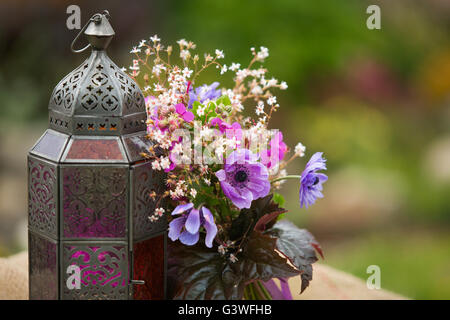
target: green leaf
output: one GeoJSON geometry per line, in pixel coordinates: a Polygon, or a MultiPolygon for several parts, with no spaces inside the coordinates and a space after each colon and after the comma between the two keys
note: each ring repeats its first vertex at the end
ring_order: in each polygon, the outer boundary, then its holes
{"type": "Polygon", "coordinates": [[[209,249],[200,244],[193,246],[185,246],[178,242],[169,243],[168,279],[169,297],[176,299],[242,299],[246,285],[257,280],[267,281],[272,278],[277,277],[287,278],[298,275],[300,271],[288,263],[287,258],[282,256],[275,250],[277,239],[259,232],[254,232],[249,238],[247,243],[243,249],[242,253],[238,254],[238,262],[232,263],[223,257],[214,249],[209,249]]]}
{"type": "Polygon", "coordinates": [[[302,278],[301,293],[308,287],[309,283],[312,279],[312,264],[316,262],[318,259],[316,255],[316,250],[322,257],[322,252],[320,246],[311,233],[304,229],[299,229],[292,223],[286,220],[283,220],[278,222],[269,230],[266,233],[278,238],[277,244],[276,245],[279,250],[288,257],[292,264],[297,268],[302,271],[301,280],[302,278]]]}
{"type": "Polygon", "coordinates": [[[272,199],[274,203],[278,204],[280,207],[284,207],[285,202],[285,198],[280,194],[278,193],[274,193],[273,195],[273,199],[272,199]]]}
{"type": "Polygon", "coordinates": [[[217,105],[223,104],[225,106],[229,106],[231,105],[231,101],[229,97],[227,96],[229,95],[223,95],[216,100],[217,105]]]}

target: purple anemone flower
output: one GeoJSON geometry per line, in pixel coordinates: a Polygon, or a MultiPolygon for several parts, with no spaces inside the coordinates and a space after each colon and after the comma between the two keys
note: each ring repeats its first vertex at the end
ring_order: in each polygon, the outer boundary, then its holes
{"type": "Polygon", "coordinates": [[[329,178],[325,174],[321,173],[317,173],[318,170],[326,170],[326,161],[322,156],[323,152],[316,152],[311,158],[307,164],[304,171],[301,175],[300,182],[300,189],[299,193],[300,207],[306,206],[306,208],[311,205],[315,202],[317,198],[323,198],[322,190],[323,190],[322,184],[329,178]]]}
{"type": "Polygon", "coordinates": [[[191,246],[197,243],[199,239],[199,230],[202,225],[206,231],[205,245],[210,248],[212,247],[212,243],[217,233],[217,228],[212,213],[205,207],[200,207],[200,209],[195,209],[192,203],[182,205],[178,205],[171,214],[173,215],[177,215],[181,214],[181,216],[172,220],[169,225],[169,238],[173,241],[180,240],[183,244],[191,246]]]}
{"type": "Polygon", "coordinates": [[[232,201],[234,205],[240,209],[245,208],[250,208],[252,201],[265,196],[270,192],[270,183],[268,180],[269,175],[266,166],[258,162],[259,157],[246,149],[238,149],[230,154],[227,159],[223,169],[216,172],[216,175],[219,180],[222,189],[225,195],[232,201]]]}
{"type": "Polygon", "coordinates": [[[192,108],[195,101],[200,101],[198,102],[202,103],[207,100],[214,100],[220,97],[222,94],[221,90],[216,88],[219,86],[219,82],[215,82],[210,85],[206,85],[206,84],[196,88],[195,89],[191,87],[189,90],[189,99],[188,108],[190,109],[192,108]]]}

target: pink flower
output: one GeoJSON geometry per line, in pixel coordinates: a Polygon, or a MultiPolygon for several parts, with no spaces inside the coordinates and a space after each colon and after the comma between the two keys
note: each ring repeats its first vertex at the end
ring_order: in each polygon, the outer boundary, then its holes
{"type": "Polygon", "coordinates": [[[175,108],[177,113],[182,116],[185,121],[188,122],[192,122],[194,119],[194,115],[191,111],[187,111],[186,107],[181,103],[180,103],[175,106],[175,108]]]}
{"type": "Polygon", "coordinates": [[[275,167],[284,157],[287,150],[287,145],[283,141],[283,137],[282,132],[278,131],[270,141],[270,149],[265,151],[261,152],[260,157],[261,155],[261,162],[269,168],[275,167]]]}

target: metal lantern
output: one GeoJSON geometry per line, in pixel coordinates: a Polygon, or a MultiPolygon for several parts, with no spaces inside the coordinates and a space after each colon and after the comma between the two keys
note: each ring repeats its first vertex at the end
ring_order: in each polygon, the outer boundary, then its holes
{"type": "Polygon", "coordinates": [[[105,51],[113,36],[114,32],[109,22],[109,14],[105,12],[93,16],[80,33],[86,36],[92,49],[90,57],[61,81],[53,91],[49,104],[49,128],[32,148],[28,156],[29,196],[29,275],[30,299],[163,299],[165,295],[167,220],[163,217],[155,222],[148,220],[155,208],[155,202],[150,196],[151,191],[162,194],[164,174],[159,171],[153,171],[149,162],[140,155],[147,150],[151,143],[146,137],[146,117],[144,97],[137,84],[110,60],[105,51]]]}

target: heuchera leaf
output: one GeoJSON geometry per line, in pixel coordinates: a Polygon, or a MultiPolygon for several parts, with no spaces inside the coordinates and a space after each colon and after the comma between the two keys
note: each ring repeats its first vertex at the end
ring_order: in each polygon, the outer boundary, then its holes
{"type": "Polygon", "coordinates": [[[263,231],[268,223],[275,220],[277,216],[285,212],[285,209],[278,207],[278,205],[272,201],[272,194],[267,196],[253,201],[250,209],[242,209],[239,215],[232,223],[229,234],[230,241],[240,239],[245,235],[249,235],[254,230],[263,231]]]}
{"type": "Polygon", "coordinates": [[[299,229],[292,223],[286,220],[282,220],[278,222],[269,230],[266,233],[278,238],[276,245],[281,252],[286,255],[295,267],[302,271],[301,278],[302,279],[301,292],[302,292],[308,287],[309,283],[312,279],[312,264],[316,262],[318,259],[316,255],[316,249],[322,257],[322,252],[320,246],[311,233],[304,229],[299,229]]]}
{"type": "Polygon", "coordinates": [[[277,277],[286,278],[298,275],[302,272],[289,264],[287,258],[279,254],[275,249],[277,239],[259,232],[253,232],[242,251],[237,262],[232,263],[213,249],[209,249],[201,245],[189,247],[176,242],[169,245],[169,266],[168,270],[169,282],[169,297],[176,299],[242,299],[245,286],[249,283],[256,280],[267,281],[272,278],[277,277]]]}

